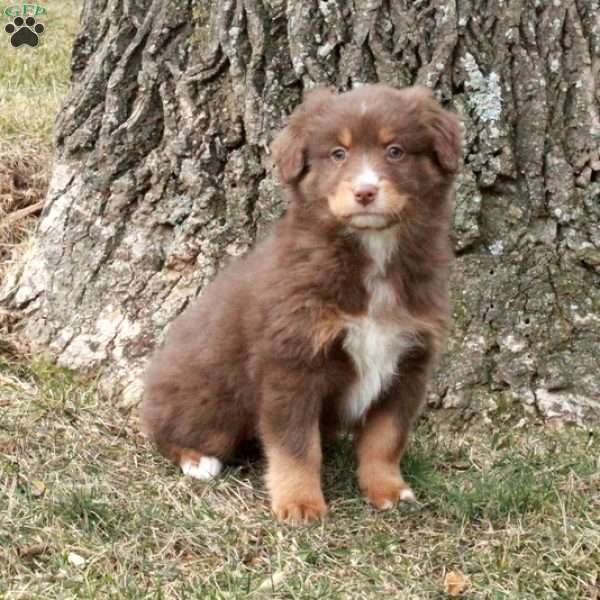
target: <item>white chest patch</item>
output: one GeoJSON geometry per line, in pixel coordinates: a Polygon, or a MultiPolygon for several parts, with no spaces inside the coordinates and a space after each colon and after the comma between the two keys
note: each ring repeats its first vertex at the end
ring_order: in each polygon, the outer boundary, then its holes
{"type": "Polygon", "coordinates": [[[349,423],[359,421],[371,406],[387,388],[395,375],[401,356],[418,343],[415,332],[401,325],[401,319],[393,318],[394,291],[386,280],[379,276],[383,271],[386,263],[395,249],[387,247],[385,243],[374,243],[370,237],[363,241],[374,262],[372,271],[368,274],[365,284],[371,295],[368,310],[366,315],[349,320],[344,341],[344,347],[353,360],[358,376],[349,391],[345,402],[346,418],[349,423]]]}
{"type": "Polygon", "coordinates": [[[355,422],[361,419],[369,408],[385,390],[396,373],[399,360],[405,352],[415,345],[416,341],[414,334],[407,331],[392,321],[378,318],[376,311],[369,310],[368,315],[350,320],[344,342],[344,347],[351,357],[355,365],[358,377],[350,389],[346,401],[346,416],[349,422],[355,422]]]}

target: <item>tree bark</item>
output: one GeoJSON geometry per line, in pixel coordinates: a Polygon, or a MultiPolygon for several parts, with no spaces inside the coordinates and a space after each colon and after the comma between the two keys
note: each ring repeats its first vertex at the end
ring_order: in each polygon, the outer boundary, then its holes
{"type": "Polygon", "coordinates": [[[453,276],[454,328],[431,391],[431,403],[466,417],[522,405],[527,412],[590,423],[600,415],[600,154],[600,12],[597,0],[475,2],[471,0],[224,0],[219,2],[86,0],[72,58],[73,86],[57,118],[55,163],[47,202],[34,243],[24,263],[3,285],[4,300],[25,312],[24,335],[56,356],[60,364],[80,369],[101,369],[103,383],[123,390],[127,403],[139,397],[139,371],[171,320],[199,293],[227,257],[242,254],[283,209],[281,191],[274,179],[268,149],[269,141],[308,87],[328,83],[341,90],[376,80],[399,86],[421,83],[434,88],[439,99],[459,113],[465,129],[464,167],[458,181],[454,227],[457,260],[453,276]]]}

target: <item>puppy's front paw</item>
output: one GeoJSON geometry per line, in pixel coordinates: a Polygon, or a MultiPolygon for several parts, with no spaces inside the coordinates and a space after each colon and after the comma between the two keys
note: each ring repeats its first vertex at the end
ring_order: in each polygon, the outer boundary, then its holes
{"type": "Polygon", "coordinates": [[[400,477],[375,479],[361,486],[365,498],[376,508],[380,510],[388,510],[394,507],[399,501],[416,502],[416,498],[412,490],[400,477]]]}
{"type": "Polygon", "coordinates": [[[274,500],[272,508],[276,518],[279,521],[286,521],[294,523],[308,523],[320,519],[326,514],[327,508],[324,498],[317,497],[311,498],[301,498],[294,500],[274,500]]]}

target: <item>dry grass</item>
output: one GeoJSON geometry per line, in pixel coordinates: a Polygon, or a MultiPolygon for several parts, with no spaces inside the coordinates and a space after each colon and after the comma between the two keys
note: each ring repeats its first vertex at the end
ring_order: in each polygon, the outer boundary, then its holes
{"type": "MultiPolygon", "coordinates": [[[[68,0],[63,2],[54,1],[42,3],[48,8],[48,14],[40,18],[46,27],[39,47],[22,46],[17,49],[13,48],[5,37],[1,38],[0,65],[0,279],[20,254],[37,221],[47,189],[52,157],[52,130],[55,113],[68,88],[70,50],[77,27],[81,1],[68,0]]],[[[6,18],[2,23],[2,36],[6,36],[3,30],[6,18]]]]}
{"type": "Polygon", "coordinates": [[[140,437],[135,415],[122,412],[97,396],[93,383],[81,384],[70,374],[39,362],[28,365],[5,361],[0,366],[0,561],[3,565],[0,598],[229,598],[270,596],[280,598],[443,598],[445,578],[450,571],[465,575],[469,583],[464,598],[594,599],[600,562],[600,441],[582,430],[551,432],[538,428],[498,431],[482,435],[438,434],[424,421],[404,462],[405,472],[422,503],[379,514],[360,500],[353,474],[354,463],[348,442],[342,441],[328,454],[324,489],[332,510],[323,524],[296,529],[271,522],[259,462],[229,468],[224,477],[211,485],[184,478],[140,437]],[[76,566],[73,553],[85,561],[76,566]]]}
{"type": "Polygon", "coordinates": [[[48,147],[44,147],[40,154],[26,148],[15,148],[0,140],[0,279],[11,266],[16,257],[21,253],[35,226],[39,212],[41,211],[48,184],[48,173],[51,155],[48,147]]]}

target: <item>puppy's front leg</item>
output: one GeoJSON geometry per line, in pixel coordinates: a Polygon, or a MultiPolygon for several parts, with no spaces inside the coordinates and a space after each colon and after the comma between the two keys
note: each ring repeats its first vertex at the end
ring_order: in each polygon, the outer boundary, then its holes
{"type": "Polygon", "coordinates": [[[368,413],[366,420],[357,435],[358,475],[359,485],[365,498],[378,509],[390,509],[400,500],[415,501],[415,495],[402,477],[399,464],[407,442],[410,429],[425,400],[426,388],[429,366],[428,353],[424,353],[403,365],[396,380],[377,406],[368,413]]]}
{"type": "Polygon", "coordinates": [[[322,493],[320,477],[322,453],[319,423],[320,415],[320,399],[310,389],[310,384],[302,386],[293,385],[290,379],[299,382],[296,376],[288,376],[284,382],[270,383],[263,388],[263,396],[261,404],[260,432],[267,460],[266,484],[270,494],[273,512],[279,521],[308,522],[322,517],[326,511],[326,504],[322,493]]]}
{"type": "Polygon", "coordinates": [[[398,420],[393,411],[379,408],[372,411],[359,433],[357,441],[358,467],[358,474],[359,486],[366,499],[377,508],[383,510],[392,508],[399,500],[415,500],[414,495],[411,489],[403,480],[399,465],[406,439],[407,431],[398,420]]]}

